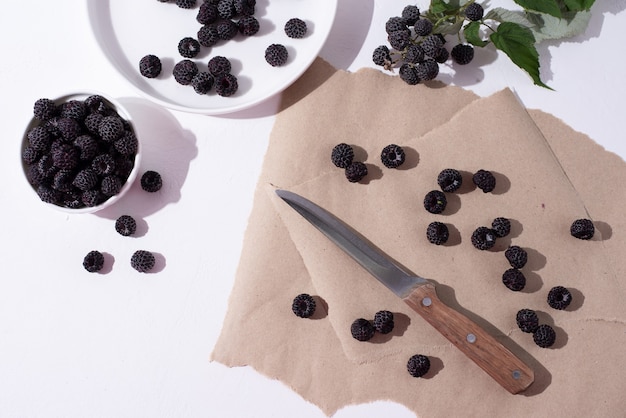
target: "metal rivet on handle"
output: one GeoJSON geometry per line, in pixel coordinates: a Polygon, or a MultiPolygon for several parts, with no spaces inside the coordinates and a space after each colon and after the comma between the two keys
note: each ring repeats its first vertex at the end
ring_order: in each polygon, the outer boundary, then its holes
{"type": "Polygon", "coordinates": [[[432,303],[432,302],[431,298],[427,297],[425,297],[422,301],[423,306],[427,307],[431,305],[432,303]]]}
{"type": "Polygon", "coordinates": [[[518,370],[514,370],[512,374],[512,377],[516,380],[520,379],[521,377],[521,372],[518,370]]]}
{"type": "Polygon", "coordinates": [[[470,333],[466,336],[467,341],[470,343],[474,343],[476,340],[476,336],[474,334],[470,333]]]}

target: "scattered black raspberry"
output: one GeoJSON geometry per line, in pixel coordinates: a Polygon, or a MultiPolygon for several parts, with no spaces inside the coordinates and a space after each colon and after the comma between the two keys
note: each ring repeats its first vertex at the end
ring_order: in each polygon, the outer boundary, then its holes
{"type": "Polygon", "coordinates": [[[74,192],[69,192],[71,193],[66,193],[62,198],[62,205],[68,208],[72,209],[76,209],[81,208],[84,206],[81,200],[81,198],[80,193],[74,192]]]}
{"type": "Polygon", "coordinates": [[[401,51],[405,49],[411,42],[411,35],[409,31],[405,30],[399,30],[389,33],[388,37],[388,41],[391,47],[396,50],[401,51]]]}
{"type": "Polygon", "coordinates": [[[201,71],[194,76],[191,81],[191,84],[195,92],[202,95],[207,94],[212,88],[215,82],[214,78],[209,72],[201,71]]]}
{"type": "Polygon", "coordinates": [[[51,154],[45,154],[38,160],[37,165],[39,171],[43,178],[47,180],[51,179],[54,174],[56,173],[57,169],[53,162],[51,154]]]}
{"type": "Polygon", "coordinates": [[[304,293],[298,295],[293,299],[292,306],[292,310],[295,315],[302,318],[307,318],[311,317],[314,313],[316,309],[316,303],[313,297],[308,294],[304,293]]]}
{"type": "Polygon", "coordinates": [[[223,19],[218,21],[215,25],[216,25],[217,32],[219,39],[227,41],[232,39],[236,36],[239,31],[237,23],[232,20],[228,19],[223,19]]]}
{"type": "Polygon", "coordinates": [[[107,116],[102,118],[98,128],[99,134],[102,139],[107,142],[113,142],[122,136],[124,132],[124,124],[121,118],[117,116],[107,116]]]}
{"type": "Polygon", "coordinates": [[[92,207],[96,206],[105,200],[105,197],[101,194],[99,190],[93,189],[84,191],[81,195],[81,202],[87,207],[92,207]]]}
{"type": "Polygon", "coordinates": [[[258,20],[253,16],[243,16],[237,23],[238,29],[241,34],[245,36],[252,36],[256,34],[260,29],[260,25],[258,20]]]}
{"type": "Polygon", "coordinates": [[[420,12],[418,7],[414,5],[408,5],[406,6],[405,6],[401,14],[402,20],[403,18],[406,23],[406,24],[410,26],[415,24],[420,18],[420,12]]]}
{"type": "Polygon", "coordinates": [[[134,156],[138,149],[138,141],[136,135],[131,131],[125,131],[123,135],[118,139],[114,143],[114,148],[121,154],[127,156],[134,156]]]}
{"type": "Polygon", "coordinates": [[[416,21],[414,25],[414,31],[417,35],[422,36],[426,36],[430,35],[433,29],[433,24],[430,20],[426,19],[421,19],[417,21],[416,21]]]}
{"type": "Polygon", "coordinates": [[[549,291],[547,299],[548,304],[553,308],[558,310],[562,310],[569,306],[572,300],[572,296],[570,291],[566,288],[562,286],[555,286],[549,291]]]}
{"type": "Polygon", "coordinates": [[[231,69],[231,63],[229,59],[223,56],[213,56],[208,62],[208,69],[209,73],[215,77],[217,77],[227,73],[230,73],[231,69]]]}
{"type": "Polygon", "coordinates": [[[47,180],[42,174],[39,169],[38,164],[35,164],[28,166],[26,174],[28,180],[30,184],[36,187],[46,182],[47,180]]]}
{"type": "Polygon", "coordinates": [[[175,79],[179,84],[184,85],[189,85],[194,75],[198,73],[198,68],[196,64],[192,61],[188,59],[184,59],[176,63],[173,69],[173,75],[175,79]]]}
{"type": "Polygon", "coordinates": [[[79,159],[83,161],[89,161],[93,159],[96,155],[98,151],[98,142],[92,135],[85,134],[76,138],[73,143],[75,147],[79,150],[79,159]]]}
{"type": "Polygon", "coordinates": [[[127,156],[121,154],[116,156],[115,160],[115,164],[116,168],[115,173],[118,176],[122,179],[128,179],[129,176],[135,165],[134,156],[135,155],[131,155],[127,156]]]}
{"type": "Polygon", "coordinates": [[[68,141],[72,141],[82,133],[82,129],[80,123],[74,119],[70,118],[59,118],[56,123],[56,127],[61,137],[68,141]]]}
{"type": "Polygon", "coordinates": [[[443,42],[440,36],[434,35],[429,35],[424,38],[420,44],[424,51],[426,55],[432,58],[436,57],[438,55],[439,51],[443,46],[443,42]]]}
{"type": "Polygon", "coordinates": [[[161,72],[162,66],[160,58],[152,54],[148,54],[140,59],[139,66],[140,74],[147,78],[154,78],[158,76],[161,72]]]}
{"type": "Polygon", "coordinates": [[[185,9],[190,9],[196,6],[196,0],[176,0],[175,3],[178,7],[185,9]]]}
{"type": "Polygon", "coordinates": [[[387,310],[382,310],[375,313],[374,319],[374,326],[375,330],[382,334],[388,334],[393,330],[394,326],[394,318],[393,313],[387,310]]]}
{"type": "Polygon", "coordinates": [[[238,88],[238,82],[237,77],[230,73],[226,73],[216,78],[215,84],[216,93],[223,97],[227,97],[231,96],[237,92],[238,88]]]}
{"type": "Polygon", "coordinates": [[[122,215],[116,220],[115,225],[115,229],[120,235],[125,236],[129,236],[135,234],[137,225],[135,220],[132,216],[128,215],[122,215]]]}
{"type": "Polygon", "coordinates": [[[424,206],[427,211],[433,214],[438,214],[442,213],[445,209],[447,204],[447,200],[445,194],[438,190],[432,190],[425,195],[424,202],[424,206]]]}
{"type": "Polygon", "coordinates": [[[420,354],[416,354],[416,355],[411,356],[407,363],[407,369],[410,375],[417,378],[425,375],[429,371],[430,367],[430,361],[428,357],[420,354]]]}
{"type": "Polygon", "coordinates": [[[74,171],[69,169],[62,169],[55,173],[53,179],[52,186],[54,189],[64,193],[70,193],[73,191],[73,187],[72,183],[74,179],[75,175],[74,171]]]}
{"type": "Polygon", "coordinates": [[[45,128],[41,126],[34,126],[27,134],[27,138],[31,147],[38,151],[47,151],[52,143],[52,136],[49,131],[45,128]]]}
{"type": "Polygon", "coordinates": [[[101,176],[109,175],[115,173],[115,161],[113,157],[109,154],[100,154],[95,157],[92,161],[91,166],[92,170],[97,174],[101,176]]]}
{"type": "Polygon", "coordinates": [[[109,175],[101,179],[101,190],[102,194],[109,197],[115,195],[119,193],[123,185],[122,180],[118,176],[114,175],[109,175]]]}
{"type": "Polygon", "coordinates": [[[445,192],[453,192],[457,190],[461,187],[462,183],[462,175],[457,169],[448,168],[443,170],[438,174],[437,178],[437,182],[441,189],[445,192]]]}
{"type": "Polygon", "coordinates": [[[89,133],[96,135],[98,135],[99,126],[104,116],[103,114],[97,113],[90,113],[85,119],[84,123],[85,127],[89,133]]]}
{"type": "Polygon", "coordinates": [[[595,230],[593,222],[589,219],[577,219],[571,224],[570,231],[571,235],[576,238],[584,240],[590,240],[594,236],[595,230]]]}
{"type": "Polygon", "coordinates": [[[449,238],[449,229],[445,223],[435,221],[430,223],[427,228],[426,235],[430,243],[437,245],[441,245],[447,242],[449,238]]]}
{"type": "Polygon", "coordinates": [[[400,166],[404,163],[405,159],[405,153],[402,147],[395,144],[391,144],[384,147],[381,153],[381,161],[385,167],[390,168],[396,168],[400,166]]]}
{"type": "Polygon", "coordinates": [[[522,309],[517,312],[516,317],[516,321],[518,326],[523,332],[528,333],[533,333],[537,330],[538,326],[538,317],[535,311],[528,309],[522,309]]]}
{"type": "Polygon", "coordinates": [[[140,183],[143,190],[149,192],[156,192],[161,189],[162,185],[162,178],[160,174],[155,171],[150,170],[145,172],[140,179],[140,183]]]}
{"type": "Polygon", "coordinates": [[[291,18],[285,23],[284,30],[285,34],[290,38],[302,38],[306,35],[307,31],[307,25],[305,21],[301,19],[297,18],[291,18]]]}
{"type": "Polygon", "coordinates": [[[423,81],[427,81],[435,79],[439,73],[439,64],[433,59],[426,59],[420,63],[415,67],[417,72],[418,77],[423,81]]]}
{"type": "Polygon", "coordinates": [[[288,52],[285,46],[281,44],[272,44],[266,48],[265,53],[265,59],[267,63],[274,67],[280,66],[284,65],[287,61],[288,57],[288,52]]]}
{"type": "Polygon", "coordinates": [[[354,153],[353,148],[349,145],[345,143],[339,143],[332,149],[331,156],[331,160],[335,166],[341,168],[345,168],[349,166],[352,162],[354,157],[354,153]]]}
{"type": "Polygon", "coordinates": [[[556,338],[556,334],[554,330],[551,326],[546,324],[542,324],[537,327],[533,334],[533,339],[535,343],[540,347],[544,348],[548,348],[552,346],[555,342],[556,338]]]}
{"type": "Polygon", "coordinates": [[[409,85],[414,85],[419,84],[420,80],[418,73],[414,65],[407,63],[403,63],[399,69],[399,76],[403,81],[409,85]]]}
{"type": "Polygon", "coordinates": [[[97,174],[91,169],[87,168],[82,170],[78,172],[73,181],[72,184],[82,191],[85,191],[94,189],[98,183],[99,179],[97,174]]]}
{"type": "Polygon", "coordinates": [[[32,146],[28,145],[24,149],[22,153],[22,158],[24,162],[28,165],[34,164],[39,158],[40,156],[40,152],[34,149],[32,146]]]}
{"type": "Polygon", "coordinates": [[[53,116],[53,117],[47,120],[43,121],[41,125],[40,126],[47,130],[51,136],[51,137],[55,138],[59,138],[61,135],[61,133],[58,127],[58,122],[60,118],[57,116],[53,116]]]}
{"type": "Polygon", "coordinates": [[[64,143],[52,149],[51,153],[54,166],[60,169],[65,169],[69,170],[73,169],[78,165],[79,161],[79,150],[71,144],[66,144],[64,143]]]}
{"type": "Polygon", "coordinates": [[[469,44],[456,44],[450,52],[450,56],[452,57],[454,61],[460,65],[465,65],[469,63],[473,60],[474,54],[474,48],[469,44]]]}
{"type": "Polygon", "coordinates": [[[220,39],[216,24],[206,24],[199,29],[197,33],[197,38],[200,44],[205,47],[209,47],[213,46],[218,43],[220,39]]]}
{"type": "Polygon", "coordinates": [[[522,248],[518,246],[514,245],[508,248],[505,252],[505,256],[508,261],[513,268],[520,269],[524,267],[527,261],[527,252],[522,248]]]}
{"type": "Polygon", "coordinates": [[[185,58],[193,58],[197,56],[201,50],[201,46],[199,42],[195,39],[191,37],[185,37],[179,41],[178,46],[178,50],[179,54],[185,58]]]}
{"type": "Polygon", "coordinates": [[[495,232],[497,236],[501,238],[506,236],[510,233],[511,227],[511,223],[509,219],[502,217],[496,217],[492,222],[492,228],[495,232]]]}
{"type": "Polygon", "coordinates": [[[86,108],[84,102],[85,101],[73,99],[61,104],[59,107],[60,109],[60,116],[63,118],[70,118],[74,119],[78,121],[82,121],[86,116],[86,108]]]}
{"type": "Polygon", "coordinates": [[[513,291],[518,291],[522,290],[525,286],[526,282],[525,276],[523,274],[519,269],[512,268],[505,271],[502,276],[502,281],[505,286],[509,289],[513,291]]]}
{"type": "Polygon", "coordinates": [[[374,64],[381,66],[387,67],[391,65],[392,61],[389,48],[385,45],[380,45],[374,49],[372,56],[372,61],[373,59],[374,64]]]}
{"type": "Polygon", "coordinates": [[[236,14],[244,16],[249,16],[254,14],[255,12],[256,0],[234,0],[234,6],[236,14]]]}
{"type": "Polygon", "coordinates": [[[407,21],[403,17],[395,16],[388,19],[385,24],[385,29],[388,34],[399,31],[403,31],[407,32],[410,30],[407,26],[407,21]]]}
{"type": "Polygon", "coordinates": [[[480,169],[473,176],[473,183],[480,189],[485,193],[490,192],[494,190],[496,184],[496,180],[492,173],[486,170],[480,169]]]}
{"type": "Polygon", "coordinates": [[[360,162],[353,162],[345,168],[345,175],[349,182],[354,183],[358,182],[364,178],[368,173],[367,167],[364,163],[360,162]]]}
{"type": "Polygon", "coordinates": [[[219,15],[216,5],[209,2],[203,2],[200,6],[197,14],[196,19],[202,25],[214,23],[217,19],[219,15]]]}
{"type": "Polygon", "coordinates": [[[422,62],[424,59],[425,54],[423,49],[420,45],[414,44],[410,44],[407,48],[404,54],[404,59],[407,63],[416,64],[422,62]]]}
{"type": "Polygon", "coordinates": [[[50,186],[46,184],[40,184],[37,189],[37,193],[40,199],[41,200],[46,203],[56,204],[59,200],[60,196],[60,192],[54,189],[50,186]]]}
{"type": "Polygon", "coordinates": [[[435,61],[439,63],[445,63],[448,59],[450,55],[448,51],[445,47],[441,47],[436,57],[434,57],[435,61]]]}
{"type": "Polygon", "coordinates": [[[58,114],[58,110],[57,106],[54,101],[46,98],[40,98],[34,103],[33,110],[34,117],[40,121],[44,121],[50,119],[58,114]]]}
{"type": "Polygon", "coordinates": [[[105,98],[97,94],[94,94],[89,96],[84,100],[84,104],[87,110],[88,114],[104,114],[108,115],[115,111],[110,107],[105,98]]]}
{"type": "Polygon", "coordinates": [[[229,19],[235,15],[235,9],[233,0],[219,0],[218,4],[217,2],[217,7],[219,16],[223,19],[229,19]]]}
{"type": "Polygon", "coordinates": [[[135,251],[131,257],[131,266],[139,272],[147,272],[153,269],[155,265],[156,261],[155,257],[150,251],[142,250],[135,251]]]}
{"type": "Polygon", "coordinates": [[[478,21],[482,19],[483,18],[484,10],[483,6],[477,3],[471,3],[466,7],[465,11],[465,15],[469,21],[478,21]]]}
{"type": "Polygon", "coordinates": [[[487,250],[491,248],[495,245],[497,236],[493,230],[484,226],[480,226],[473,232],[471,237],[471,241],[475,248],[482,250],[487,250]]]}
{"type": "Polygon", "coordinates": [[[100,271],[103,267],[104,263],[104,255],[100,252],[96,250],[92,250],[86,254],[83,260],[83,267],[89,272],[96,272],[100,271]]]}
{"type": "Polygon", "coordinates": [[[351,325],[351,333],[353,337],[359,341],[368,341],[373,337],[375,332],[375,328],[369,320],[363,318],[359,318],[354,321],[351,325]]]}

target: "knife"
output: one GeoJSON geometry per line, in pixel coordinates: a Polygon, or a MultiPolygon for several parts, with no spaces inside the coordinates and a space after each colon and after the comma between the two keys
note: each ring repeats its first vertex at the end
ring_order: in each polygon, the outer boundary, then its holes
{"type": "Polygon", "coordinates": [[[435,284],[428,280],[406,271],[387,256],[374,247],[332,214],[305,198],[287,190],[278,189],[276,193],[282,199],[394,293],[429,323],[504,388],[513,394],[520,393],[534,382],[534,371],[491,335],[467,317],[443,303],[437,296],[435,284]]]}

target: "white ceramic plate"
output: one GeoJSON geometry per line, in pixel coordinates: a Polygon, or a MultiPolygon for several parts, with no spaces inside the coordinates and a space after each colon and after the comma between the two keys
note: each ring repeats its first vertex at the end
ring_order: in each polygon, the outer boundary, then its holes
{"type": "Polygon", "coordinates": [[[163,3],[153,0],[134,1],[122,0],[87,0],[89,18],[95,36],[110,62],[140,93],[153,101],[171,109],[211,115],[230,113],[245,109],[257,104],[282,91],[296,80],[314,61],[325,42],[331,29],[337,9],[337,0],[257,0],[255,17],[260,21],[260,31],[250,38],[239,34],[233,40],[222,41],[210,48],[203,47],[199,55],[192,59],[204,71],[209,59],[217,54],[231,59],[233,73],[238,79],[239,89],[232,97],[221,97],[213,91],[206,95],[196,94],[193,87],[178,84],[172,75],[174,64],[184,58],[178,52],[178,42],[183,38],[189,36],[197,39],[197,31],[201,26],[196,19],[198,8],[202,1],[194,9],[181,9],[173,2],[163,3]],[[289,60],[283,67],[272,67],[265,62],[264,54],[266,47],[273,43],[283,44],[289,51],[289,60]],[[139,72],[139,60],[147,54],[153,54],[161,58],[163,68],[160,76],[154,79],[144,78],[139,72]],[[295,16],[307,22],[307,35],[300,39],[288,38],[284,32],[284,23],[295,16]]]}

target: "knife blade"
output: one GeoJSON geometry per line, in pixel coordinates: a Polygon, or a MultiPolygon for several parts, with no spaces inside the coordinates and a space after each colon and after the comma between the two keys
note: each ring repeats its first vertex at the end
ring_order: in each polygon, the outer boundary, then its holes
{"type": "Polygon", "coordinates": [[[512,394],[518,393],[529,387],[534,381],[534,374],[533,370],[490,334],[466,316],[445,304],[438,297],[434,283],[408,271],[367,241],[334,215],[304,197],[286,190],[277,189],[277,195],[371,274],[400,298],[498,383],[512,394]]]}

